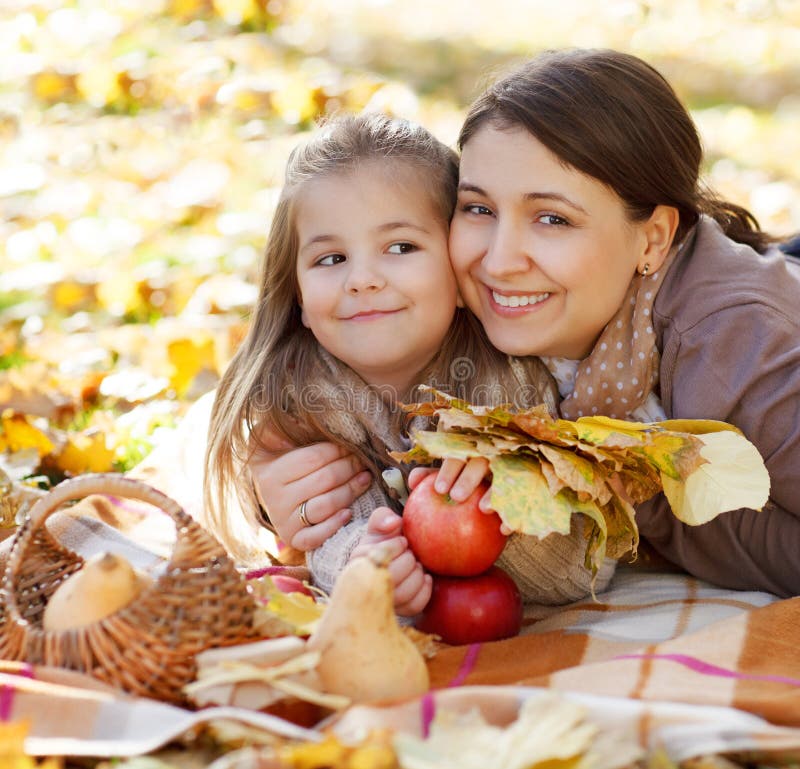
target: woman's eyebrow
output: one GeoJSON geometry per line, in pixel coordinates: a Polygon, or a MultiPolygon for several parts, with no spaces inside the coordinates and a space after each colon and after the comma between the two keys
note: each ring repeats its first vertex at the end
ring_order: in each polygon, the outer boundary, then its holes
{"type": "Polygon", "coordinates": [[[525,193],[523,197],[526,201],[547,200],[555,200],[563,203],[582,213],[587,214],[587,212],[583,207],[573,200],[560,193],[544,191],[546,192],[533,192],[525,193]]]}
{"type": "MultiPolygon", "coordinates": [[[[576,202],[558,192],[543,191],[541,192],[528,192],[523,195],[523,200],[529,202],[539,200],[553,200],[561,202],[582,213],[587,214],[586,210],[576,202]]],[[[471,183],[465,182],[459,184],[458,188],[459,192],[471,192],[488,198],[488,193],[481,187],[471,183]]]]}
{"type": "Polygon", "coordinates": [[[458,186],[458,192],[472,192],[481,195],[486,196],[487,194],[485,190],[477,185],[465,182],[460,182],[458,186]]]}

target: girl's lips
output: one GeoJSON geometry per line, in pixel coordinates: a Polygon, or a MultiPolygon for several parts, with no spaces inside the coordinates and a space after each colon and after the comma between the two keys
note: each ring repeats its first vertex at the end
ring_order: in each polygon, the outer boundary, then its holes
{"type": "Polygon", "coordinates": [[[552,295],[548,292],[543,292],[527,294],[502,294],[486,286],[490,306],[492,310],[498,314],[506,316],[516,316],[540,310],[552,295]]]}
{"type": "Polygon", "coordinates": [[[389,311],[372,311],[354,314],[356,315],[343,318],[343,320],[349,321],[362,322],[379,319],[385,317],[395,314],[401,310],[391,310],[389,311]]]}

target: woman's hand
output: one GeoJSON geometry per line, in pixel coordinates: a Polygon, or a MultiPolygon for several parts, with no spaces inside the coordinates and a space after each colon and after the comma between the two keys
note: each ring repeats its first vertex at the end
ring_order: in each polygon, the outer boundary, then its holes
{"type": "Polygon", "coordinates": [[[369,519],[366,532],[352,553],[351,558],[363,557],[379,546],[391,558],[388,567],[394,590],[394,604],[396,613],[402,616],[413,616],[421,612],[429,601],[432,591],[432,577],[424,571],[422,566],[409,548],[406,538],[402,536],[402,518],[387,507],[379,507],[374,510],[369,519]]]}
{"type": "MultiPolygon", "coordinates": [[[[409,475],[408,482],[410,490],[416,487],[424,477],[432,472],[438,472],[438,476],[434,485],[435,490],[441,494],[448,494],[454,500],[458,502],[466,500],[477,488],[480,483],[489,474],[489,465],[486,459],[479,457],[465,461],[446,457],[438,471],[433,468],[414,468],[409,475]]],[[[490,508],[491,500],[491,489],[488,489],[482,497],[479,503],[480,509],[487,514],[494,511],[490,508]]],[[[500,529],[506,535],[510,534],[511,530],[504,523],[500,529]]]]}
{"type": "Polygon", "coordinates": [[[371,474],[364,469],[359,459],[337,444],[325,442],[287,451],[285,442],[267,437],[253,454],[249,464],[256,494],[278,536],[283,542],[302,552],[317,548],[338,530],[351,516],[350,506],[358,496],[364,493],[371,483],[371,474]],[[303,502],[307,526],[300,516],[303,502]]]}

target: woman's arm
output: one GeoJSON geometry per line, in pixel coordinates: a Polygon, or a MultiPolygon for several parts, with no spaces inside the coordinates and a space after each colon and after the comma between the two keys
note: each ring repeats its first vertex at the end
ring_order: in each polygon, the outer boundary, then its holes
{"type": "Polygon", "coordinates": [[[350,504],[370,486],[371,476],[355,456],[336,444],[325,442],[287,451],[285,446],[271,436],[265,436],[262,445],[257,448],[248,464],[257,496],[265,514],[280,539],[297,550],[306,551],[319,547],[341,527],[351,516],[350,504]],[[310,525],[306,526],[300,518],[300,505],[306,502],[305,513],[310,525]]]}
{"type": "Polygon", "coordinates": [[[662,387],[665,410],[672,417],[718,419],[735,424],[756,445],[765,461],[771,479],[770,502],[761,512],[745,509],[724,513],[707,524],[693,528],[676,520],[662,495],[636,509],[640,532],[659,553],[696,576],[726,587],[763,590],[783,596],[800,595],[800,446],[800,324],[796,310],[784,312],[779,305],[752,300],[721,309],[681,332],[667,329],[662,360],[662,387]]]}

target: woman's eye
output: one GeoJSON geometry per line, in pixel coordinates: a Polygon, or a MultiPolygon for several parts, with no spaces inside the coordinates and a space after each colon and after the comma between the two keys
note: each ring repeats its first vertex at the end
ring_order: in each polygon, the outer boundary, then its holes
{"type": "Polygon", "coordinates": [[[542,214],[536,219],[539,221],[547,225],[552,226],[564,226],[570,223],[564,218],[558,215],[554,214],[542,214]]]}
{"type": "Polygon", "coordinates": [[[387,250],[389,253],[396,254],[406,254],[411,253],[417,250],[417,246],[409,242],[399,242],[390,245],[387,250]]]}
{"type": "Polygon", "coordinates": [[[462,207],[463,211],[467,213],[471,213],[479,215],[491,215],[492,211],[487,207],[483,205],[477,204],[467,204],[462,207]]]}
{"type": "Polygon", "coordinates": [[[345,261],[345,255],[338,253],[329,254],[322,257],[315,262],[316,265],[329,266],[341,263],[345,261]]]}

